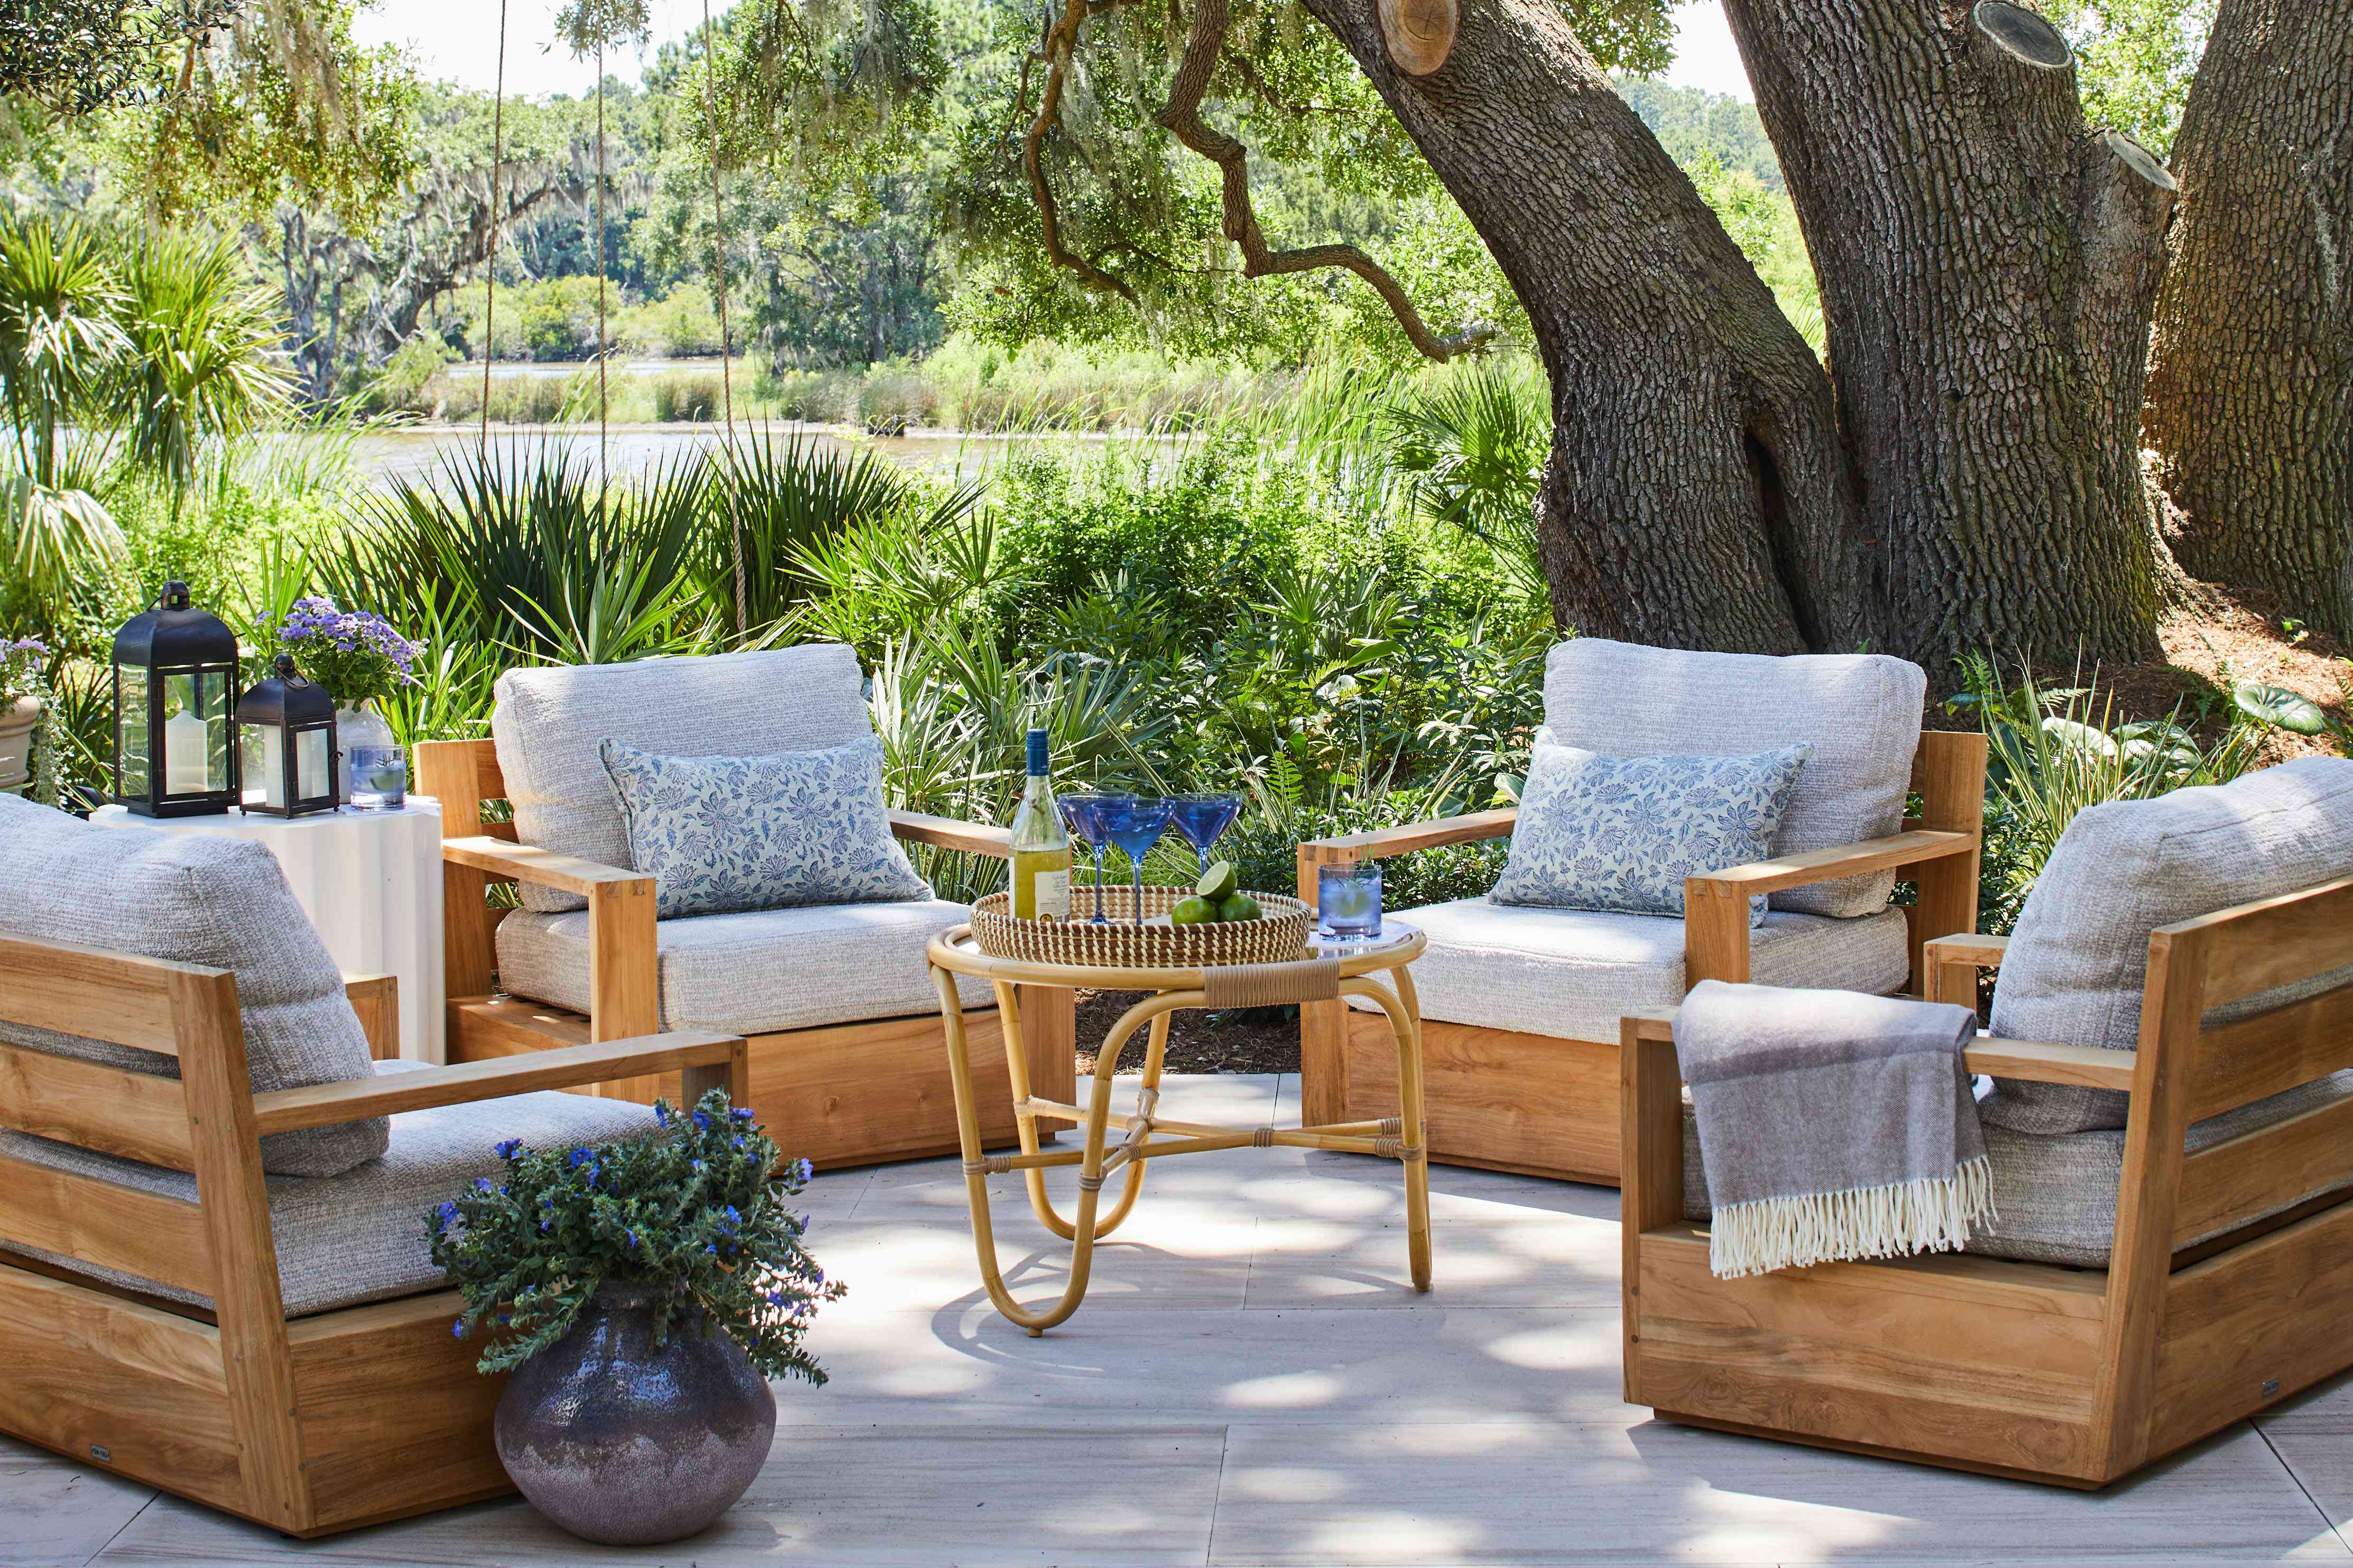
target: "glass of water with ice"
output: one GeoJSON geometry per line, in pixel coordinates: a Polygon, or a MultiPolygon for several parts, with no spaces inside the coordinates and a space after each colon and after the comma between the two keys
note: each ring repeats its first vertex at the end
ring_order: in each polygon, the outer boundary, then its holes
{"type": "Polygon", "coordinates": [[[1327,865],[1319,868],[1318,886],[1319,934],[1332,940],[1366,941],[1378,936],[1382,927],[1382,887],[1380,864],[1369,861],[1350,865],[1327,865]]]}

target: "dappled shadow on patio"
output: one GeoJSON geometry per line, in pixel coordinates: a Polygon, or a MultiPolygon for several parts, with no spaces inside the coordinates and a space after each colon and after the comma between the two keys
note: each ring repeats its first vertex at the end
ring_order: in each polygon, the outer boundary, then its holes
{"type": "MultiPolygon", "coordinates": [[[[1066,1325],[1033,1341],[997,1315],[980,1292],[957,1163],[938,1161],[825,1174],[807,1192],[818,1255],[852,1289],[811,1341],[833,1379],[822,1389],[779,1385],[779,1441],[763,1478],[715,1531],[671,1548],[634,1553],[583,1548],[517,1502],[486,1504],[302,1545],[22,1448],[0,1449],[0,1493],[24,1533],[7,1562],[259,1562],[300,1556],[344,1563],[576,1562],[907,1563],[1910,1563],[2353,1558],[2331,1525],[2353,1518],[2353,1391],[2342,1380],[2093,1496],[1665,1426],[1620,1401],[1617,1194],[1611,1191],[1444,1167],[1432,1170],[1435,1289],[1418,1297],[1407,1282],[1403,1210],[1394,1163],[1298,1151],[1244,1149],[1161,1163],[1125,1227],[1099,1250],[1087,1302],[1066,1325]]],[[[1060,1292],[1068,1253],[1030,1215],[1016,1177],[995,1177],[999,1249],[1016,1296],[1029,1302],[1060,1292]]],[[[1246,1123],[1295,1113],[1295,1079],[1173,1079],[1166,1105],[1176,1114],[1246,1123]]]]}

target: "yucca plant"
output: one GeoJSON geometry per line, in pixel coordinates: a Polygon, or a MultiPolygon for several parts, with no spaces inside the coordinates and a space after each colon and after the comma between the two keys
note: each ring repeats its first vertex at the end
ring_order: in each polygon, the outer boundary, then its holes
{"type": "Polygon", "coordinates": [[[47,626],[86,571],[121,560],[123,536],[100,499],[110,456],[104,442],[73,431],[103,422],[92,417],[107,378],[131,346],[119,321],[125,300],[99,233],[84,226],[37,217],[18,219],[0,211],[0,395],[15,444],[13,471],[0,471],[0,560],[7,569],[0,613],[47,626]]]}
{"type": "MultiPolygon", "coordinates": [[[[894,519],[920,503],[920,483],[874,451],[849,452],[797,434],[784,438],[748,435],[730,438],[721,448],[712,474],[711,545],[698,563],[709,596],[733,604],[733,558],[730,535],[740,531],[744,577],[744,635],[756,635],[780,622],[819,584],[802,564],[804,556],[854,529],[894,519]]],[[[926,523],[959,520],[972,510],[979,491],[970,486],[957,488],[929,509],[926,523]]]]}
{"type": "Polygon", "coordinates": [[[707,598],[694,563],[706,551],[708,468],[698,456],[680,458],[609,489],[598,483],[593,457],[577,446],[553,440],[486,452],[471,446],[455,446],[420,483],[399,479],[362,506],[358,521],[321,567],[329,590],[343,604],[371,608],[406,627],[432,622],[460,637],[507,649],[514,659],[556,663],[607,663],[713,647],[723,607],[707,598]]]}
{"type": "MultiPolygon", "coordinates": [[[[893,806],[990,823],[1008,823],[1023,787],[1023,740],[1032,723],[1046,727],[1063,788],[1083,780],[1105,787],[1158,784],[1145,758],[1166,720],[1143,703],[1136,682],[1101,659],[1060,658],[1035,665],[1008,664],[994,639],[974,637],[951,622],[915,627],[886,643],[871,674],[870,708],[884,750],[885,790],[893,806]]],[[[920,868],[944,898],[968,900],[1002,885],[1002,863],[915,847],[920,868]]]]}
{"type": "Polygon", "coordinates": [[[194,481],[205,442],[240,435],[269,424],[290,409],[295,380],[281,348],[285,329],[280,293],[254,279],[235,239],[153,233],[127,250],[120,268],[124,352],[118,359],[108,399],[127,421],[128,457],[182,490],[194,481]]]}

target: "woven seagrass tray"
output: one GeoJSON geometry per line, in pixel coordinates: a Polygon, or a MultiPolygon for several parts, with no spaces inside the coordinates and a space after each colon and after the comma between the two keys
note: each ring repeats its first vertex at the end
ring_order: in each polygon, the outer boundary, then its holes
{"type": "Polygon", "coordinates": [[[1120,968],[1187,968],[1285,963],[1303,957],[1312,918],[1307,906],[1296,899],[1267,892],[1250,893],[1264,912],[1259,921],[1176,926],[1164,922],[1168,910],[1191,893],[1189,888],[1147,887],[1143,889],[1143,911],[1147,922],[1161,916],[1164,923],[1133,923],[1134,889],[1110,886],[1102,890],[1106,924],[1093,924],[1095,889],[1074,885],[1071,890],[1072,919],[1069,922],[1018,920],[1009,914],[1010,893],[989,894],[973,907],[971,924],[976,944],[988,956],[1024,962],[1120,968]]]}

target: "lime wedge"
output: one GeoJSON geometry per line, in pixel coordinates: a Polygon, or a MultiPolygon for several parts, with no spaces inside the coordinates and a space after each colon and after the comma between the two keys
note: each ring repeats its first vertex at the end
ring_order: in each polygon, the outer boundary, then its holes
{"type": "Polygon", "coordinates": [[[1221,860],[1212,864],[1197,886],[1197,895],[1213,903],[1220,902],[1236,893],[1238,882],[1237,871],[1231,862],[1221,860]]]}

